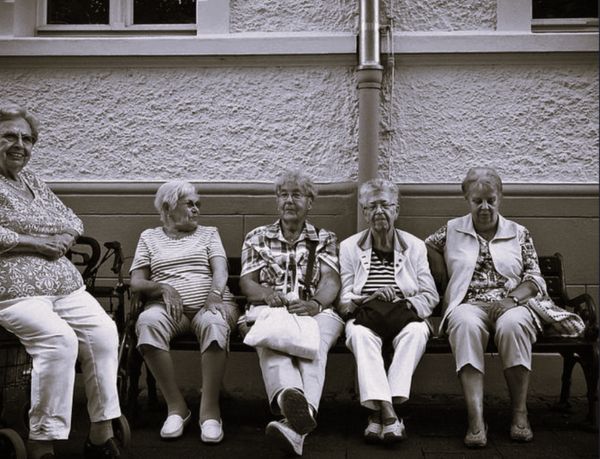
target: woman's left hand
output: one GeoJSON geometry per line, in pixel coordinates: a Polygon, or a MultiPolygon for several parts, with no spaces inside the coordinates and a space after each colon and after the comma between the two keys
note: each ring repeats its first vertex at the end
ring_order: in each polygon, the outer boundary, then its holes
{"type": "Polygon", "coordinates": [[[505,299],[491,303],[488,309],[488,314],[491,320],[495,322],[508,310],[515,306],[514,302],[510,299],[505,299]]]}
{"type": "Polygon", "coordinates": [[[299,316],[313,316],[319,313],[319,306],[316,302],[312,301],[295,300],[295,301],[290,302],[287,308],[289,313],[295,314],[299,316]]]}
{"type": "Polygon", "coordinates": [[[213,296],[217,296],[217,298],[219,298],[219,302],[209,301],[210,294],[206,301],[204,307],[206,312],[209,312],[213,314],[220,314],[226,322],[227,320],[226,314],[222,307],[222,301],[218,296],[214,294],[213,295],[213,296]]]}
{"type": "Polygon", "coordinates": [[[389,286],[383,287],[379,289],[372,295],[376,298],[384,301],[391,302],[397,297],[396,292],[394,286],[389,286]]]}

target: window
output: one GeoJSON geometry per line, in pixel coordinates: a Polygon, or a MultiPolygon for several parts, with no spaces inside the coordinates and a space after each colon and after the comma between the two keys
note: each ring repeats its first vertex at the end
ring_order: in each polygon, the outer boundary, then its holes
{"type": "Polygon", "coordinates": [[[533,19],[532,24],[534,31],[556,32],[563,31],[598,31],[598,4],[597,0],[532,0],[532,15],[533,19]]]}
{"type": "Polygon", "coordinates": [[[110,31],[130,33],[154,31],[161,32],[180,32],[187,33],[196,31],[196,0],[41,0],[39,4],[38,17],[38,32],[44,33],[61,32],[72,32],[77,33],[110,31]]]}

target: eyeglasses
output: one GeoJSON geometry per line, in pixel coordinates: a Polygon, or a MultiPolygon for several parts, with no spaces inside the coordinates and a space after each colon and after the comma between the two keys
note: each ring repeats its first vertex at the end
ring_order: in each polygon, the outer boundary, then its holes
{"type": "Polygon", "coordinates": [[[0,136],[3,140],[4,139],[12,144],[19,143],[19,138],[24,145],[33,145],[35,139],[31,135],[23,133],[17,132],[6,132],[0,136]]]}
{"type": "Polygon", "coordinates": [[[291,197],[293,201],[299,201],[306,197],[306,195],[298,192],[294,192],[290,193],[286,192],[280,192],[277,197],[281,199],[281,200],[286,201],[291,197]]]}
{"type": "Polygon", "coordinates": [[[389,210],[397,206],[397,204],[395,203],[381,202],[375,202],[377,203],[372,203],[368,205],[364,206],[364,208],[372,212],[377,210],[378,207],[380,207],[384,210],[389,210]]]}

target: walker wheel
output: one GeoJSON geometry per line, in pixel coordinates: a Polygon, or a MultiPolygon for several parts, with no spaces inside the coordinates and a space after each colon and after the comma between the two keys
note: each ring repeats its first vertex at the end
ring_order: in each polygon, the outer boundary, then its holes
{"type": "Polygon", "coordinates": [[[27,455],[25,445],[22,439],[17,432],[11,429],[0,429],[0,457],[7,459],[27,459],[27,455]]]}
{"type": "Polygon", "coordinates": [[[131,432],[129,424],[126,417],[122,414],[120,417],[112,420],[112,425],[115,438],[119,444],[122,448],[127,449],[131,442],[131,432]]]}

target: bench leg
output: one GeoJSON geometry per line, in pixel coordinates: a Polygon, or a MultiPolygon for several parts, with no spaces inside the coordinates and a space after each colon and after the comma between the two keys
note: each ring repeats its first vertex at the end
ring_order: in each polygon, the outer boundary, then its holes
{"type": "Polygon", "coordinates": [[[146,377],[148,397],[148,403],[151,409],[156,409],[158,406],[158,399],[157,394],[156,381],[152,373],[146,365],[146,377]]]}
{"type": "Polygon", "coordinates": [[[559,401],[554,405],[554,409],[561,411],[568,411],[570,408],[569,400],[571,387],[572,373],[574,367],[577,362],[573,352],[566,352],[561,354],[563,358],[563,370],[561,380],[561,388],[559,401]]]}
{"type": "Polygon", "coordinates": [[[599,351],[597,343],[594,343],[591,350],[581,355],[581,364],[585,376],[587,389],[588,411],[587,421],[591,424],[591,426],[595,431],[597,428],[597,415],[596,411],[597,401],[597,396],[599,376],[599,351]]]}
{"type": "Polygon", "coordinates": [[[127,394],[127,402],[126,404],[128,413],[133,419],[137,413],[139,390],[139,382],[143,360],[141,355],[135,346],[131,346],[128,353],[127,362],[127,377],[128,381],[127,394]]]}

